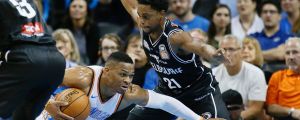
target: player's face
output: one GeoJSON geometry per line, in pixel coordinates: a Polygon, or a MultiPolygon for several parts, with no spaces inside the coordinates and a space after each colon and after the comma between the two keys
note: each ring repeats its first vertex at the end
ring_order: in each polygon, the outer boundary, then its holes
{"type": "Polygon", "coordinates": [[[241,49],[236,40],[232,39],[224,39],[226,40],[222,40],[220,44],[220,48],[223,48],[225,51],[225,56],[230,59],[231,62],[229,63],[225,63],[225,66],[231,67],[239,64],[240,61],[241,63],[241,49]]]}
{"type": "Polygon", "coordinates": [[[130,55],[133,55],[135,62],[135,68],[140,68],[146,65],[147,61],[147,57],[143,49],[142,42],[142,40],[140,40],[133,38],[135,39],[130,40],[129,44],[128,42],[128,46],[126,52],[126,53],[130,55]]]}
{"type": "Polygon", "coordinates": [[[176,16],[181,17],[185,16],[189,11],[191,9],[190,4],[190,0],[169,0],[170,9],[176,16]]]}
{"type": "Polygon", "coordinates": [[[139,25],[143,30],[143,31],[147,33],[151,33],[157,30],[162,26],[159,25],[163,22],[164,18],[164,13],[156,10],[152,9],[150,5],[146,5],[140,4],[139,3],[137,12],[139,16],[139,25]]]}
{"type": "Polygon", "coordinates": [[[300,68],[300,43],[297,41],[290,41],[286,44],[285,49],[285,57],[287,66],[291,69],[295,71],[298,71],[300,68]]]}
{"type": "Polygon", "coordinates": [[[256,55],[255,57],[255,52],[256,54],[255,46],[250,42],[248,43],[243,44],[242,55],[243,59],[248,62],[252,63],[255,59],[256,55]]]}
{"type": "Polygon", "coordinates": [[[127,63],[121,62],[120,63],[116,63],[116,65],[112,67],[109,68],[109,72],[108,75],[110,82],[110,86],[114,91],[115,92],[122,94],[125,93],[132,81],[134,74],[134,64],[127,63]]]}
{"type": "Polygon", "coordinates": [[[237,3],[238,1],[237,6],[237,8],[240,15],[249,15],[254,12],[255,12],[256,4],[256,3],[251,0],[238,0],[237,3]]]}
{"type": "Polygon", "coordinates": [[[87,4],[85,0],[73,0],[70,6],[69,13],[70,11],[70,16],[71,18],[76,20],[85,18],[87,15],[87,4]]]}
{"type": "Polygon", "coordinates": [[[281,19],[281,18],[280,14],[275,6],[271,4],[266,4],[262,9],[261,16],[263,20],[264,24],[266,28],[273,28],[277,26],[278,24],[279,26],[279,23],[281,19]]]}
{"type": "Polygon", "coordinates": [[[119,48],[117,44],[118,43],[116,43],[112,40],[106,38],[104,39],[103,40],[101,46],[101,55],[104,61],[108,60],[107,59],[113,52],[117,52],[119,48]]]}
{"type": "Polygon", "coordinates": [[[217,28],[224,28],[228,26],[230,22],[230,14],[228,9],[224,7],[220,7],[222,8],[218,8],[214,14],[213,17],[213,22],[217,28]]]}

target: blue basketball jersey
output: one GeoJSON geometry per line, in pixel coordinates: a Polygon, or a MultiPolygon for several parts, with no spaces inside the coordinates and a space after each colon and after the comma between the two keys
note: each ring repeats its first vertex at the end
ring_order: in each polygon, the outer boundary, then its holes
{"type": "Polygon", "coordinates": [[[210,70],[203,65],[200,60],[199,56],[193,53],[187,54],[180,54],[180,49],[175,46],[171,45],[169,38],[172,34],[182,30],[182,29],[168,20],[166,20],[163,32],[157,40],[153,42],[148,34],[144,32],[142,33],[143,41],[143,45],[144,49],[149,61],[152,66],[157,72],[161,78],[160,84],[162,82],[163,87],[176,94],[182,93],[186,89],[194,85],[194,84],[198,84],[199,89],[213,90],[212,83],[215,81],[212,79],[202,79],[210,70]]]}

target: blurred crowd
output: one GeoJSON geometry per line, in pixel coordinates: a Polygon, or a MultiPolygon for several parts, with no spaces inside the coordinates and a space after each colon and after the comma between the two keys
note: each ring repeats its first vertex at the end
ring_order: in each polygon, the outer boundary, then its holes
{"type": "MultiPolygon", "coordinates": [[[[230,59],[231,63],[219,63],[215,61],[209,61],[201,58],[203,64],[212,69],[215,77],[219,84],[225,102],[233,120],[269,120],[273,119],[284,120],[300,120],[300,0],[169,0],[169,9],[167,17],[184,30],[189,32],[193,39],[211,45],[217,49],[221,48],[225,50],[225,55],[230,59]]],[[[79,65],[103,65],[111,53],[118,51],[124,51],[135,60],[135,75],[133,79],[133,83],[148,89],[153,89],[158,83],[159,78],[155,71],[148,62],[145,52],[143,51],[142,40],[138,29],[130,16],[123,7],[120,0],[36,0],[40,13],[48,25],[49,29],[53,31],[53,37],[56,41],[56,46],[64,56],[66,60],[67,68],[73,67],[79,65]]],[[[130,107],[113,115],[110,119],[124,118],[129,113],[130,107]]]]}

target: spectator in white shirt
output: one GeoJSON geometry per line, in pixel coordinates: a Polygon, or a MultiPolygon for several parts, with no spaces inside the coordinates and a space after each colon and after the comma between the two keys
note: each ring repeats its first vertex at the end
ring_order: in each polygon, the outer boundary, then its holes
{"type": "Polygon", "coordinates": [[[264,27],[264,25],[262,19],[257,15],[256,10],[256,4],[257,6],[256,0],[237,0],[237,7],[239,15],[233,18],[231,22],[232,23],[231,26],[232,34],[236,36],[239,40],[241,40],[246,36],[256,32],[261,32],[264,27]]]}
{"type": "Polygon", "coordinates": [[[223,40],[220,41],[219,48],[225,49],[225,56],[230,59],[231,63],[224,63],[213,69],[213,74],[215,75],[216,79],[219,83],[220,88],[222,92],[231,89],[238,91],[242,96],[244,105],[246,109],[240,114],[243,119],[255,119],[262,114],[263,109],[263,105],[265,101],[266,97],[266,91],[267,87],[263,71],[257,67],[249,63],[242,61],[242,46],[241,42],[235,36],[231,35],[226,35],[223,40]]]}

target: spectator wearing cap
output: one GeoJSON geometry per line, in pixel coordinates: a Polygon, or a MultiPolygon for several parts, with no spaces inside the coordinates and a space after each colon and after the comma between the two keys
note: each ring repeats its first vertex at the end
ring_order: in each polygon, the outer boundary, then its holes
{"type": "Polygon", "coordinates": [[[230,89],[222,93],[222,99],[224,100],[227,110],[230,112],[230,116],[231,120],[243,120],[241,116],[241,112],[244,110],[244,106],[243,101],[241,94],[237,91],[230,89]]]}

